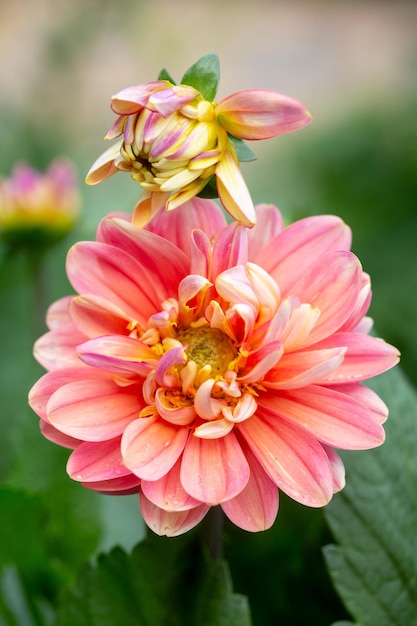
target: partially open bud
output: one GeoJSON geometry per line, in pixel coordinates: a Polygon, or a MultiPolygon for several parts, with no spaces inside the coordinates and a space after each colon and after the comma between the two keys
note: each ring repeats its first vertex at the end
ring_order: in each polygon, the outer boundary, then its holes
{"type": "Polygon", "coordinates": [[[251,197],[240,170],[238,155],[235,148],[236,140],[248,139],[253,140],[263,139],[301,128],[311,121],[311,117],[302,104],[291,98],[269,91],[257,89],[238,92],[217,103],[208,100],[195,87],[188,84],[175,85],[167,79],[123,89],[112,97],[112,109],[118,116],[105,138],[110,139],[121,138],[94,163],[86,178],[88,184],[96,184],[120,170],[130,172],[133,179],[139,183],[144,192],[137,205],[133,217],[133,223],[143,226],[162,208],[174,209],[201,193],[209,182],[215,180],[218,197],[231,216],[247,226],[253,226],[257,221],[251,197]]]}

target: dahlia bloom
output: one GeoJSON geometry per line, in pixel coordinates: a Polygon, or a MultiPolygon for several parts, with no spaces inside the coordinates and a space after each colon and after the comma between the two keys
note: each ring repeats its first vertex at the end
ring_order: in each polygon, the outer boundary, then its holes
{"type": "Polygon", "coordinates": [[[118,116],[104,139],[121,138],[98,158],[87,174],[86,183],[93,185],[121,170],[131,172],[131,177],[139,183],[144,192],[135,208],[132,222],[143,227],[160,209],[173,210],[202,192],[211,179],[215,177],[218,195],[224,207],[232,217],[248,226],[253,226],[256,220],[253,203],[240,169],[234,139],[260,140],[302,128],[311,121],[311,116],[299,101],[271,91],[256,89],[242,91],[229,96],[217,103],[206,100],[198,90],[187,84],[175,85],[165,79],[153,82],[124,89],[112,97],[112,109],[118,116]]]}
{"type": "Polygon", "coordinates": [[[78,218],[81,200],[77,185],[76,174],[72,164],[64,160],[56,159],[50,165],[45,173],[40,173],[23,163],[15,166],[10,177],[0,180],[0,234],[4,237],[10,239],[28,238],[35,231],[43,234],[48,238],[57,239],[69,232],[78,218]]]}
{"type": "Polygon", "coordinates": [[[114,214],[100,221],[96,241],[76,243],[68,253],[67,274],[78,295],[66,297],[52,305],[46,317],[50,330],[35,343],[35,357],[49,371],[33,386],[28,400],[39,418],[44,437],[72,450],[66,469],[71,477],[91,489],[110,494],[139,492],[141,513],[149,527],[158,534],[178,535],[198,524],[211,506],[220,505],[229,519],[248,532],[270,528],[277,515],[279,489],[306,506],[321,507],[344,485],[344,466],[335,449],[368,449],[383,443],[387,408],[378,396],[361,382],[396,365],[398,350],[368,333],[372,322],[365,316],[371,300],[370,279],[350,249],[351,231],[338,217],[328,215],[306,218],[284,228],[277,208],[266,204],[257,208],[258,223],[251,231],[237,222],[227,225],[221,209],[212,201],[195,198],[172,213],[160,212],[143,230],[132,224],[126,215],[114,214]]]}

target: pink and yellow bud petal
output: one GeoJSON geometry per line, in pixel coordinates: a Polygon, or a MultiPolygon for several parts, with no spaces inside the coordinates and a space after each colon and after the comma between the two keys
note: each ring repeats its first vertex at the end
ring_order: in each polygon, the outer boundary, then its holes
{"type": "Polygon", "coordinates": [[[120,91],[113,95],[111,105],[114,112],[120,115],[129,115],[134,114],[145,108],[150,97],[155,93],[161,90],[172,89],[172,85],[167,81],[156,81],[136,86],[131,86],[120,91]]]}
{"type": "Polygon", "coordinates": [[[149,98],[146,107],[161,114],[162,116],[166,116],[176,111],[196,98],[200,96],[199,92],[191,86],[185,85],[175,85],[163,90],[154,91],[149,98]]]}
{"type": "Polygon", "coordinates": [[[115,160],[120,154],[120,149],[124,140],[120,140],[105,151],[94,163],[87,174],[85,182],[90,185],[95,185],[116,173],[118,169],[114,164],[115,160]]]}
{"type": "Polygon", "coordinates": [[[238,92],[227,97],[216,105],[216,115],[218,120],[231,135],[244,139],[251,140],[266,139],[302,128],[308,124],[312,119],[311,115],[300,102],[287,96],[270,91],[257,89],[238,92]]]}
{"type": "Polygon", "coordinates": [[[239,167],[230,152],[226,152],[221,160],[216,167],[217,187],[220,199],[227,212],[235,219],[239,221],[246,226],[253,227],[256,223],[256,215],[253,202],[239,167]]]}

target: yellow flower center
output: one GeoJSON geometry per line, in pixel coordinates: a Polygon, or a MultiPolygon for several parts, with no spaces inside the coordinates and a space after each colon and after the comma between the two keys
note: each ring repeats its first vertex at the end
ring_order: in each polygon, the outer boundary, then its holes
{"type": "Polygon", "coordinates": [[[218,329],[206,327],[188,328],[177,332],[176,339],[185,346],[188,359],[194,361],[199,369],[211,366],[211,377],[221,376],[228,370],[231,362],[236,356],[236,350],[230,338],[218,329]]]}

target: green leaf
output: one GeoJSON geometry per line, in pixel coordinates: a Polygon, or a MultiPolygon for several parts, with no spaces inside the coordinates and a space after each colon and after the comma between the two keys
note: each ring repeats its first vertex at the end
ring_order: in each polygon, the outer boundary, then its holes
{"type": "Polygon", "coordinates": [[[220,76],[220,68],[218,56],[215,54],[208,54],[201,58],[186,71],[180,83],[191,86],[198,90],[206,100],[213,101],[216,94],[220,76]]]}
{"type": "Polygon", "coordinates": [[[204,198],[207,199],[213,199],[218,198],[218,193],[216,183],[216,176],[214,175],[210,177],[207,183],[201,191],[199,192],[198,197],[204,198]]]}
{"type": "Polygon", "coordinates": [[[197,598],[197,605],[195,613],[194,623],[200,626],[250,626],[250,616],[248,603],[246,597],[239,594],[233,594],[231,577],[226,562],[219,560],[207,564],[207,569],[201,586],[198,591],[197,598]]]}
{"type": "Polygon", "coordinates": [[[53,607],[46,600],[33,597],[33,590],[28,582],[15,566],[10,565],[4,568],[0,575],[0,626],[48,626],[53,623],[54,615],[53,607]]]}
{"type": "Polygon", "coordinates": [[[137,545],[130,555],[118,548],[113,549],[109,554],[100,555],[95,564],[89,564],[80,577],[77,587],[69,592],[58,613],[58,626],[127,626],[217,626],[250,626],[249,610],[245,598],[233,593],[227,565],[221,561],[211,562],[203,552],[193,533],[184,537],[169,539],[151,536],[137,545]]]}
{"type": "Polygon", "coordinates": [[[174,85],[176,84],[166,68],[163,68],[160,72],[158,76],[158,80],[166,80],[170,82],[174,85]]]}
{"type": "Polygon", "coordinates": [[[347,486],[327,508],[326,517],[338,544],[325,547],[324,554],[333,582],[345,605],[356,621],[364,626],[417,626],[417,501],[416,496],[417,474],[417,395],[398,367],[372,382],[372,387],[383,399],[391,411],[386,426],[386,442],[379,448],[371,451],[343,454],[347,475],[347,486]]]}
{"type": "Polygon", "coordinates": [[[43,540],[45,523],[43,505],[40,497],[12,488],[0,487],[0,496],[1,523],[0,532],[0,567],[9,564],[17,563],[28,570],[39,572],[43,565],[47,563],[47,556],[43,540]],[[18,541],[16,536],[17,520],[25,520],[26,524],[19,524],[18,531],[18,541]],[[32,540],[34,536],[38,538],[37,542],[32,540]]]}
{"type": "Polygon", "coordinates": [[[233,143],[236,150],[237,157],[240,162],[246,162],[256,160],[256,155],[248,145],[242,139],[229,135],[229,138],[233,143]]]}

